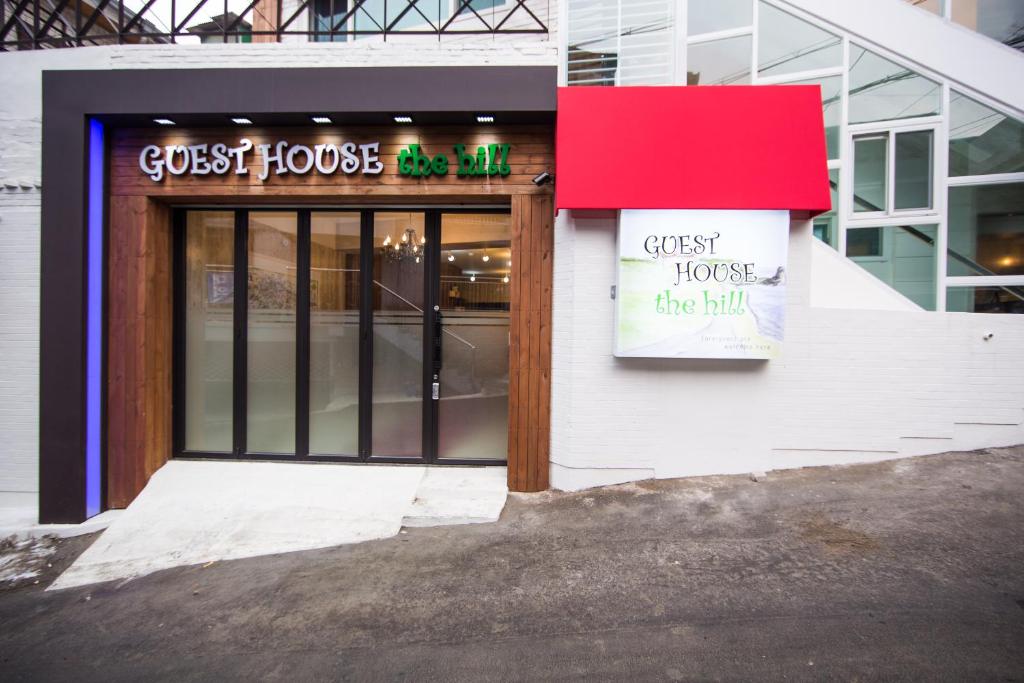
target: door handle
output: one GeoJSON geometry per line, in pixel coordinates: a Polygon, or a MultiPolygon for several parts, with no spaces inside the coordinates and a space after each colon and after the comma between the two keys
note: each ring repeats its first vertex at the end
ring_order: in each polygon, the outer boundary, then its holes
{"type": "Polygon", "coordinates": [[[434,374],[438,374],[442,367],[442,346],[443,324],[442,315],[436,306],[434,315],[433,354],[433,370],[434,374]]]}

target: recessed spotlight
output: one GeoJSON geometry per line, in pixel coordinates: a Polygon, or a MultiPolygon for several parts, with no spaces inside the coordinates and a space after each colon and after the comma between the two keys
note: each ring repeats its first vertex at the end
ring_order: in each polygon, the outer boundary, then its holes
{"type": "Polygon", "coordinates": [[[251,119],[244,117],[232,117],[231,120],[234,123],[240,125],[250,125],[253,123],[251,119]]]}
{"type": "Polygon", "coordinates": [[[470,276],[470,282],[475,282],[476,280],[476,276],[475,274],[470,276]]]}
{"type": "Polygon", "coordinates": [[[508,284],[510,281],[510,279],[508,275],[507,275],[503,277],[503,283],[508,284]]]}
{"type": "Polygon", "coordinates": [[[476,115],[476,119],[478,123],[494,123],[495,119],[493,115],[476,115]]]}
{"type": "Polygon", "coordinates": [[[397,115],[393,117],[395,122],[403,124],[409,124],[413,122],[412,117],[407,115],[397,115]]]}
{"type": "Polygon", "coordinates": [[[331,117],[325,116],[312,116],[311,118],[314,123],[319,124],[328,124],[332,123],[331,117]]]}
{"type": "Polygon", "coordinates": [[[484,262],[488,262],[490,259],[489,255],[485,255],[482,257],[482,261],[484,262]]]}
{"type": "Polygon", "coordinates": [[[453,254],[449,254],[447,258],[447,259],[449,262],[453,262],[455,261],[455,257],[453,254]]]}
{"type": "Polygon", "coordinates": [[[174,121],[170,119],[166,118],[154,118],[153,121],[154,123],[165,126],[171,126],[176,125],[174,121]]]}

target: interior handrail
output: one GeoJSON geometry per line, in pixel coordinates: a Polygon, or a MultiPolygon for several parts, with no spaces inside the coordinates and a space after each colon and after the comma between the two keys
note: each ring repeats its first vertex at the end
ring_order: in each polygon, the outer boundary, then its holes
{"type": "MultiPolygon", "coordinates": [[[[373,283],[409,306],[421,314],[425,312],[412,302],[390,288],[384,285],[380,282],[376,280],[372,280],[373,283]]],[[[466,340],[457,334],[447,329],[442,326],[442,331],[468,347],[472,350],[476,351],[476,346],[466,340]]]]}

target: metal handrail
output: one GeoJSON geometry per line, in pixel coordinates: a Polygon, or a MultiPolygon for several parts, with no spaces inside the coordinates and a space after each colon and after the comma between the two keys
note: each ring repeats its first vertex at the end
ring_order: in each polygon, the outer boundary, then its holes
{"type": "MultiPolygon", "coordinates": [[[[425,312],[409,300],[376,280],[372,280],[373,283],[397,298],[421,314],[425,312]]],[[[442,327],[442,331],[468,347],[472,350],[476,351],[476,346],[455,333],[442,327]]]]}

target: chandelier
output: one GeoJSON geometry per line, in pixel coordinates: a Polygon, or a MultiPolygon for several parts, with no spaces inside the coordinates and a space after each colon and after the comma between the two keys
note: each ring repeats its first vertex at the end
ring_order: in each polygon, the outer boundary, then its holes
{"type": "Polygon", "coordinates": [[[387,235],[383,241],[382,252],[390,261],[400,262],[406,260],[412,260],[416,263],[420,263],[424,245],[426,241],[425,237],[418,237],[416,231],[410,227],[404,231],[399,240],[392,242],[391,236],[387,235]]]}

